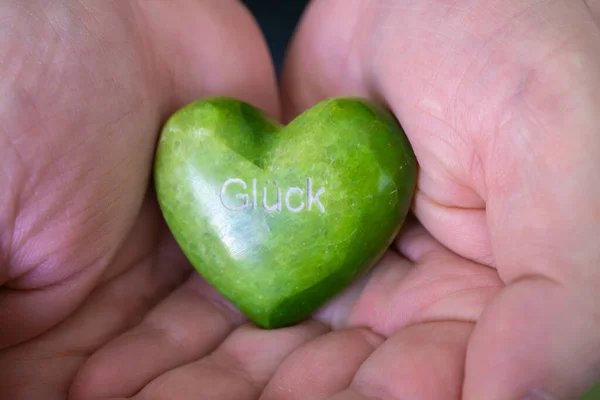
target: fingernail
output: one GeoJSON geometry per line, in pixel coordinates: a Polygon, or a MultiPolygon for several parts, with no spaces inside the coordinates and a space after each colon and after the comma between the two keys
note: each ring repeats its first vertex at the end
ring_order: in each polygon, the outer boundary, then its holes
{"type": "Polygon", "coordinates": [[[521,399],[524,400],[555,400],[550,396],[539,390],[533,390],[528,394],[521,399]]]}

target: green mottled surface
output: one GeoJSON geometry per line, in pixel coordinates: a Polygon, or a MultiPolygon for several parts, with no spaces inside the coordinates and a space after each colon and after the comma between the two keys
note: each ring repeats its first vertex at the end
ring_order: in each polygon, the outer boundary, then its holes
{"type": "Polygon", "coordinates": [[[600,382],[598,382],[595,386],[586,393],[580,400],[600,400],[600,382]]]}
{"type": "Polygon", "coordinates": [[[227,298],[260,326],[274,328],[293,324],[303,319],[373,265],[392,240],[408,211],[416,181],[416,160],[404,133],[392,115],[375,104],[359,99],[329,99],[313,107],[284,128],[248,104],[225,98],[211,98],[198,101],[176,112],[163,128],[155,163],[155,183],[160,205],[167,222],[181,248],[198,271],[227,298]],[[312,180],[313,195],[321,188],[325,190],[319,197],[324,213],[315,202],[308,212],[306,194],[308,177],[312,180]],[[281,189],[282,211],[267,212],[262,205],[262,188],[267,187],[267,206],[277,204],[277,188],[281,189]],[[298,187],[290,196],[290,206],[294,208],[306,203],[303,211],[293,212],[286,208],[284,199],[289,187],[298,187]],[[239,184],[228,185],[221,198],[222,184],[233,178],[245,180],[247,191],[239,184]],[[252,179],[257,179],[257,208],[253,208],[252,179]],[[232,210],[245,204],[244,193],[249,195],[248,209],[232,210]]]}

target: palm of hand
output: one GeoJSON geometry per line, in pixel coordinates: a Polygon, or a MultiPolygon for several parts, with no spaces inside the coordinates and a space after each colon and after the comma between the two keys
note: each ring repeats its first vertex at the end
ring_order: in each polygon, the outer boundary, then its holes
{"type": "MultiPolygon", "coordinates": [[[[527,234],[546,244],[538,228],[542,216],[515,205],[516,217],[534,227],[529,230],[500,228],[512,225],[503,202],[530,201],[525,197],[504,199],[498,192],[516,193],[512,165],[503,170],[493,167],[507,160],[508,144],[484,136],[522,128],[521,147],[532,146],[525,132],[560,119],[564,129],[585,118],[539,100],[580,83],[564,73],[569,64],[557,58],[553,92],[540,92],[544,86],[529,78],[540,64],[510,65],[496,46],[480,47],[491,69],[477,69],[476,57],[466,66],[451,67],[449,55],[425,52],[397,38],[411,31],[432,52],[455,22],[478,16],[476,8],[441,8],[427,2],[413,8],[345,6],[338,23],[315,25],[333,3],[316,3],[291,55],[285,82],[287,112],[294,113],[324,96],[346,94],[372,95],[386,101],[404,123],[423,166],[415,212],[440,243],[415,222],[410,223],[374,272],[316,315],[318,320],[270,333],[253,328],[190,270],[166,231],[151,195],[146,194],[153,145],[160,120],[176,107],[200,95],[225,94],[247,100],[276,115],[276,95],[265,51],[249,19],[235,4],[195,4],[181,0],[178,6],[137,9],[114,2],[102,14],[80,8],[71,29],[89,29],[80,44],[66,30],[55,37],[75,41],[69,55],[82,62],[51,78],[71,83],[75,72],[81,96],[54,103],[56,92],[35,95],[24,88],[15,106],[27,105],[39,117],[33,124],[26,116],[5,132],[31,131],[31,143],[39,143],[39,135],[47,135],[49,150],[71,157],[57,160],[22,152],[30,148],[7,134],[9,176],[20,176],[27,185],[5,180],[11,212],[3,223],[13,228],[1,239],[9,268],[0,271],[5,286],[0,317],[8,323],[0,343],[3,347],[53,328],[35,338],[0,352],[1,391],[11,398],[90,398],[112,397],[249,399],[300,398],[361,398],[481,398],[511,398],[552,378],[546,371],[505,384],[524,368],[482,362],[482,358],[494,359],[494,347],[517,357],[516,341],[523,339],[537,357],[540,349],[557,350],[525,341],[544,338],[509,329],[493,329],[495,323],[543,323],[534,329],[545,329],[557,323],[552,315],[540,315],[540,299],[519,297],[532,288],[560,312],[567,309],[546,285],[547,276],[561,284],[571,281],[558,270],[528,270],[514,260],[546,260],[517,246],[527,234]],[[183,38],[181,31],[226,38],[224,25],[199,24],[185,16],[203,14],[207,21],[234,20],[244,33],[217,48],[199,49],[192,35],[183,38]],[[360,13],[365,19],[351,43],[332,36],[326,26],[341,26],[360,13]],[[433,32],[404,23],[413,19],[426,28],[445,11],[450,17],[433,32]],[[505,71],[505,86],[485,87],[485,79],[505,71]],[[481,377],[499,371],[502,390],[481,377]],[[104,53],[89,58],[99,31],[104,53]],[[412,62],[398,62],[396,43],[404,43],[403,51],[412,62]],[[338,49],[340,57],[322,58],[321,47],[338,49]],[[517,114],[519,90],[530,114],[517,114]],[[472,86],[460,77],[480,71],[472,86]],[[109,33],[92,14],[111,21],[109,33]],[[492,141],[495,147],[490,153],[476,148],[492,141]],[[46,209],[33,201],[41,197],[49,199],[46,209]],[[97,93],[89,83],[94,81],[108,93],[97,93]],[[73,132],[83,131],[81,142],[73,141],[73,132]],[[215,64],[215,53],[231,64],[215,64]],[[301,61],[310,59],[313,75],[301,61]],[[109,73],[111,63],[125,66],[109,73]],[[470,116],[473,107],[486,115],[470,116]],[[122,103],[106,104],[102,99],[116,99],[122,103]],[[496,297],[505,282],[512,285],[496,297]],[[235,44],[238,52],[224,50],[235,44]]],[[[492,33],[470,32],[484,42],[503,39],[502,30],[492,33]]],[[[582,383],[576,379],[554,388],[558,394],[569,393],[582,383]]],[[[544,194],[544,186],[521,181],[534,197],[544,194]]],[[[593,234],[584,224],[574,232],[578,241],[593,234]]],[[[549,135],[551,140],[539,142],[541,146],[556,146],[560,137],[549,135]]],[[[564,206],[541,201],[542,210],[564,206]]],[[[569,54],[550,47],[557,55],[569,54]]],[[[451,42],[457,49],[464,41],[451,42]]]]}

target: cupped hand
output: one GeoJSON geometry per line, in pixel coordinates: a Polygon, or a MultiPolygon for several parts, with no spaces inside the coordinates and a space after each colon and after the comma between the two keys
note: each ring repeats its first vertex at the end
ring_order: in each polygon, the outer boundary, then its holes
{"type": "MultiPolygon", "coordinates": [[[[162,392],[179,399],[192,398],[194,393],[256,391],[241,374],[238,385],[230,385],[229,359],[218,352],[205,364],[197,362],[228,338],[224,345],[233,354],[255,349],[263,339],[259,330],[245,326],[228,336],[244,319],[193,273],[165,228],[149,185],[153,155],[160,126],[174,110],[199,97],[221,94],[246,100],[277,117],[279,104],[274,73],[265,43],[249,13],[236,1],[167,0],[163,1],[12,1],[0,3],[0,199],[0,399],[79,399],[139,396],[156,398],[162,392]],[[192,386],[160,383],[171,379],[163,373],[183,367],[176,375],[194,382],[192,386]]],[[[265,374],[290,347],[326,329],[315,322],[272,335],[282,343],[260,372],[265,374]]]]}
{"type": "MultiPolygon", "coordinates": [[[[81,400],[119,398],[156,399],[257,400],[285,359],[309,341],[318,358],[343,351],[358,365],[382,339],[365,329],[352,329],[324,341],[311,342],[330,329],[316,320],[276,331],[263,331],[250,324],[199,277],[187,263],[162,221],[149,181],[154,150],[161,124],[172,112],[195,98],[222,94],[248,101],[278,118],[278,97],[273,70],[265,44],[255,23],[238,2],[221,0],[94,1],[66,0],[55,2],[14,0],[0,4],[0,83],[3,96],[0,111],[0,357],[0,398],[15,400],[81,400]]],[[[347,377],[341,376],[330,382],[344,389],[347,377]]],[[[314,390],[316,383],[296,377],[314,390]]]]}
{"type": "Polygon", "coordinates": [[[415,150],[421,169],[413,211],[425,229],[414,227],[398,238],[397,249],[406,259],[392,252],[373,275],[320,314],[337,328],[367,327],[387,340],[356,370],[349,388],[334,399],[464,399],[468,400],[575,399],[600,376],[600,322],[598,286],[600,282],[600,181],[597,171],[600,160],[600,29],[600,2],[590,0],[508,1],[372,1],[320,0],[312,3],[292,47],[283,80],[284,112],[289,118],[323,98],[342,95],[369,96],[387,105],[400,120],[415,150]]]}
{"type": "Polygon", "coordinates": [[[403,123],[422,167],[414,211],[421,223],[411,220],[374,271],[316,315],[318,320],[275,331],[256,330],[190,269],[166,230],[148,185],[153,151],[160,125],[173,110],[195,98],[214,94],[238,97],[278,116],[275,84],[265,45],[249,15],[234,1],[63,2],[57,3],[8,1],[0,7],[4,41],[1,48],[2,87],[1,208],[0,396],[13,399],[193,398],[214,399],[517,399],[544,391],[560,398],[572,398],[598,375],[599,355],[595,301],[599,195],[592,164],[600,158],[594,118],[597,32],[591,11],[580,2],[493,2],[316,1],[305,18],[288,60],[283,89],[287,116],[292,116],[324,97],[353,94],[368,96],[387,104],[403,123]]]}

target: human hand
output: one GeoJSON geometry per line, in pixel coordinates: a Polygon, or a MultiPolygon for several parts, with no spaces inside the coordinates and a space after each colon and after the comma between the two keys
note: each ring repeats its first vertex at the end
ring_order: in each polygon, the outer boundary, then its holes
{"type": "MultiPolygon", "coordinates": [[[[406,258],[391,252],[370,277],[320,314],[338,328],[366,326],[387,339],[359,368],[338,363],[352,379],[351,387],[334,399],[466,399],[507,400],[529,398],[575,399],[600,376],[600,321],[598,287],[600,283],[600,181],[596,170],[600,159],[600,123],[597,112],[600,101],[600,2],[579,0],[537,1],[369,1],[314,1],[303,22],[288,59],[283,88],[285,113],[291,117],[324,97],[360,94],[386,103],[403,124],[422,167],[413,211],[426,229],[415,225],[398,238],[396,249],[406,258]]],[[[307,365],[294,371],[301,375],[313,367],[307,365]]]]}
{"type": "MultiPolygon", "coordinates": [[[[283,361],[299,347],[329,330],[324,324],[314,321],[275,331],[264,331],[254,327],[193,272],[169,234],[148,185],[157,135],[161,124],[173,111],[197,97],[226,94],[249,102],[278,117],[278,96],[268,53],[257,26],[237,2],[178,0],[144,2],[67,0],[52,2],[14,0],[0,4],[0,25],[0,86],[2,93],[0,143],[0,251],[0,398],[15,400],[75,400],[116,398],[159,399],[257,399],[283,361]]],[[[363,329],[349,329],[302,348],[323,357],[343,351],[356,365],[370,353],[381,338],[363,329]]],[[[325,389],[345,388],[344,375],[332,380],[325,389]]]]}
{"type": "MultiPolygon", "coordinates": [[[[512,238],[497,239],[508,226],[483,222],[482,202],[466,189],[478,183],[462,170],[466,152],[455,139],[471,138],[484,131],[413,113],[425,107],[417,102],[426,98],[448,106],[460,98],[441,91],[422,92],[426,77],[412,81],[392,80],[399,64],[391,59],[339,75],[346,55],[357,52],[347,65],[367,58],[369,47],[385,57],[400,26],[423,40],[436,38],[406,24],[382,23],[380,46],[354,46],[319,29],[348,27],[345,20],[360,15],[366,25],[357,25],[358,38],[371,36],[368,26],[376,20],[349,4],[320,3],[313,7],[288,64],[286,92],[290,97],[288,113],[295,113],[326,95],[367,94],[387,102],[400,118],[416,148],[423,170],[415,211],[434,236],[465,259],[448,251],[415,223],[409,224],[396,243],[408,261],[391,250],[373,273],[316,316],[342,330],[323,334],[328,328],[314,321],[269,333],[241,324],[243,319],[195,275],[173,291],[190,270],[161,223],[151,195],[145,194],[151,157],[160,122],[175,108],[196,97],[213,94],[232,95],[257,105],[277,116],[276,96],[265,49],[250,19],[231,3],[180,1],[170,9],[163,3],[147,10],[114,2],[92,11],[77,1],[62,20],[49,10],[37,19],[55,24],[31,23],[37,8],[15,2],[3,5],[0,14],[17,13],[24,22],[19,40],[3,50],[8,54],[26,39],[51,36],[63,52],[49,70],[28,62],[43,54],[39,50],[17,57],[3,80],[12,101],[2,108],[4,159],[9,168],[0,182],[9,194],[1,208],[14,210],[1,223],[19,227],[2,237],[3,253],[3,287],[0,368],[0,393],[14,399],[64,398],[74,377],[70,395],[74,399],[116,397],[161,398],[259,398],[325,398],[347,388],[338,398],[361,398],[377,391],[382,398],[404,395],[430,399],[459,397],[467,345],[465,398],[503,398],[509,398],[530,383],[562,396],[585,385],[597,344],[574,326],[564,330],[564,322],[593,325],[591,277],[578,291],[582,303],[572,307],[573,297],[546,286],[545,280],[518,279],[525,251],[545,249],[544,232],[508,230],[509,234],[536,235],[540,247],[510,254],[500,252],[512,238]],[[533,374],[511,362],[495,365],[504,374],[491,381],[482,376],[491,345],[523,355],[516,347],[524,338],[525,360],[534,364],[533,374]],[[458,217],[424,200],[426,194],[440,204],[467,204],[458,217]],[[516,320],[547,325],[494,331],[497,326],[516,320]],[[199,46],[193,33],[226,42],[199,46]],[[561,365],[534,359],[542,353],[570,363],[561,365]],[[339,24],[319,24],[321,15],[337,15],[339,24]],[[238,34],[212,22],[230,19],[238,34]],[[75,90],[58,97],[56,81],[75,90]],[[440,140],[447,131],[456,134],[445,148],[440,140]],[[387,79],[404,84],[389,88],[375,82],[387,79]],[[39,148],[42,134],[49,138],[46,153],[39,148]],[[442,188],[432,196],[428,177],[442,188]],[[69,150],[74,135],[83,133],[81,142],[69,150]],[[571,315],[583,307],[592,317],[571,315]],[[214,54],[232,58],[216,65],[214,54]],[[518,302],[533,287],[530,302],[518,302]],[[539,330],[557,323],[554,334],[539,330]],[[316,61],[314,76],[304,63],[316,61]],[[498,265],[502,281],[493,269],[480,264],[498,265]],[[539,293],[550,291],[547,305],[539,293]],[[510,256],[521,263],[511,269],[510,256]],[[15,119],[27,107],[34,111],[15,119]],[[62,48],[73,40],[78,44],[69,49],[62,48]],[[113,73],[106,66],[121,67],[113,73]],[[335,14],[325,8],[337,6],[335,14]],[[451,199],[438,198],[450,192],[451,199]]],[[[569,234],[596,227],[558,214],[569,234]]],[[[486,199],[489,212],[507,207],[496,192],[486,199]]],[[[596,189],[574,180],[590,193],[576,211],[585,215],[585,201],[598,201],[596,189]]],[[[388,2],[390,19],[412,16],[388,2]]],[[[530,210],[511,206],[511,211],[532,222],[530,210]]],[[[415,78],[415,58],[407,54],[406,68],[415,78]]],[[[574,145],[589,152],[597,148],[575,140],[574,145]]],[[[444,11],[425,4],[421,12],[444,11]]],[[[594,158],[583,150],[576,161],[594,158]]],[[[581,238],[568,236],[570,240],[585,249],[581,238]]],[[[562,125],[577,120],[572,114],[562,125]]],[[[496,154],[501,161],[516,159],[496,154]]],[[[432,51],[433,60],[444,60],[432,51]]],[[[548,229],[550,236],[563,232],[548,229]]]]}
{"type": "MultiPolygon", "coordinates": [[[[139,397],[199,398],[193,393],[256,391],[243,377],[231,385],[233,378],[223,367],[228,365],[227,355],[254,349],[264,337],[262,331],[246,326],[236,330],[244,319],[203,283],[192,271],[168,233],[148,185],[155,145],[161,124],[175,109],[200,96],[227,95],[248,101],[275,116],[279,115],[276,85],[266,46],[251,16],[235,1],[53,1],[13,1],[0,3],[0,91],[3,95],[0,110],[0,275],[0,390],[1,399],[81,399],[131,396],[140,391],[139,397]],[[222,348],[207,359],[203,358],[228,337],[222,348]],[[188,379],[193,385],[179,385],[172,378],[188,379]]],[[[314,322],[270,335],[271,361],[260,366],[259,374],[273,367],[288,349],[326,329],[314,322]]]]}

